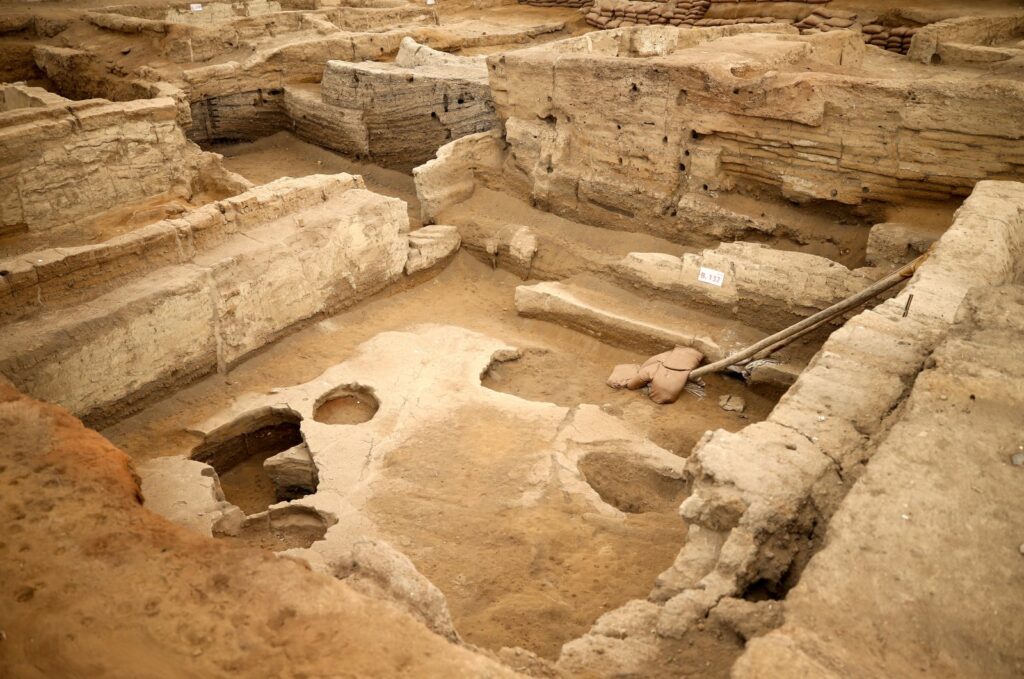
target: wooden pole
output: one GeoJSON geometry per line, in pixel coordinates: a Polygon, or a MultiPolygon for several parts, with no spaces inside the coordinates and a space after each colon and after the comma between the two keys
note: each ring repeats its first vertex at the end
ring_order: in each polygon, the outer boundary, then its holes
{"type": "Polygon", "coordinates": [[[689,379],[693,380],[702,376],[724,370],[769,349],[764,355],[772,353],[791,341],[816,328],[829,320],[862,304],[908,279],[927,258],[929,253],[926,252],[911,262],[896,270],[859,292],[825,309],[734,354],[716,362],[697,368],[690,373],[689,379]]]}

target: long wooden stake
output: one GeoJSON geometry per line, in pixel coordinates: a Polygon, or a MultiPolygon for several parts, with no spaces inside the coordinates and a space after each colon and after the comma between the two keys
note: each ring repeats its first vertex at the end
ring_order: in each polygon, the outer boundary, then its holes
{"type": "Polygon", "coordinates": [[[699,367],[690,373],[689,379],[693,380],[702,376],[724,370],[756,355],[767,349],[775,351],[796,338],[803,335],[835,317],[860,305],[908,279],[927,258],[929,253],[926,252],[911,262],[898,269],[859,292],[827,308],[732,355],[708,365],[699,367]]]}

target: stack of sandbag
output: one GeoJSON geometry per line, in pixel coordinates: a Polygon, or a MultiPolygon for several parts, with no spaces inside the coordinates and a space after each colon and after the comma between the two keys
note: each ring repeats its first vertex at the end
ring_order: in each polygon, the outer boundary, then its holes
{"type": "Polygon", "coordinates": [[[912,39],[919,29],[915,26],[905,26],[889,27],[873,23],[864,26],[862,30],[867,44],[905,55],[909,52],[912,39]]]}
{"type": "Polygon", "coordinates": [[[683,391],[691,371],[700,365],[704,357],[702,353],[692,348],[678,346],[673,349],[650,358],[642,364],[624,364],[616,366],[606,383],[614,389],[626,388],[632,390],[638,390],[648,386],[650,399],[659,404],[674,403],[683,391]]]}
{"type": "Polygon", "coordinates": [[[593,0],[518,0],[519,4],[525,4],[533,6],[548,7],[557,7],[576,8],[591,7],[593,0]]]}
{"type": "Polygon", "coordinates": [[[628,1],[604,2],[597,2],[586,15],[585,19],[589,24],[599,28],[616,28],[620,26],[639,25],[693,25],[704,16],[710,4],[710,0],[677,0],[666,2],[636,2],[628,1]]]}
{"type": "Polygon", "coordinates": [[[861,31],[862,27],[857,15],[853,12],[837,10],[822,7],[816,9],[809,15],[795,24],[802,34],[811,34],[841,30],[850,30],[861,31]]]}

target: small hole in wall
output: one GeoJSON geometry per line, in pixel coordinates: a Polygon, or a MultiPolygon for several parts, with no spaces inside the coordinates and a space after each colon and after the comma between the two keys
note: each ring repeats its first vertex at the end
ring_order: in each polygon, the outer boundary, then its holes
{"type": "Polygon", "coordinates": [[[690,151],[688,150],[684,150],[684,156],[690,156],[690,151]]]}
{"type": "Polygon", "coordinates": [[[734,95],[738,95],[740,92],[739,88],[737,87],[738,88],[733,88],[732,92],[734,95]]]}
{"type": "Polygon", "coordinates": [[[549,164],[546,169],[546,171],[549,175],[550,174],[553,172],[553,166],[549,164]]]}
{"type": "Polygon", "coordinates": [[[617,130],[621,130],[622,128],[621,124],[616,124],[616,126],[617,130]]]}
{"type": "Polygon", "coordinates": [[[691,139],[695,140],[699,140],[702,136],[697,132],[695,130],[691,130],[691,139]]]}
{"type": "Polygon", "coordinates": [[[668,143],[668,137],[666,136],[664,136],[662,141],[664,142],[662,143],[668,143]]]}
{"type": "Polygon", "coordinates": [[[864,186],[863,188],[862,186],[862,192],[865,193],[865,194],[870,192],[870,188],[868,186],[864,186]]]}
{"type": "Polygon", "coordinates": [[[624,158],[620,157],[618,159],[618,164],[623,164],[623,159],[624,158]]]}
{"type": "Polygon", "coordinates": [[[464,104],[464,98],[461,97],[457,99],[457,104],[461,105],[464,104]]]}
{"type": "Polygon", "coordinates": [[[704,191],[708,191],[709,189],[709,185],[705,184],[704,183],[702,187],[704,191]]]}
{"type": "Polygon", "coordinates": [[[631,92],[635,93],[639,91],[638,88],[638,86],[634,83],[632,83],[630,88],[631,92]]]}
{"type": "Polygon", "coordinates": [[[757,602],[781,600],[785,598],[789,588],[782,583],[772,582],[766,579],[761,579],[748,586],[744,592],[743,597],[746,601],[757,602]]]}
{"type": "Polygon", "coordinates": [[[430,115],[431,115],[431,117],[436,119],[438,117],[437,113],[432,111],[430,115]]]}
{"type": "Polygon", "coordinates": [[[684,163],[680,163],[679,165],[679,169],[681,172],[685,172],[686,170],[686,166],[684,163]]]}
{"type": "Polygon", "coordinates": [[[0,277],[4,277],[9,275],[11,273],[7,270],[0,270],[0,277]]]}

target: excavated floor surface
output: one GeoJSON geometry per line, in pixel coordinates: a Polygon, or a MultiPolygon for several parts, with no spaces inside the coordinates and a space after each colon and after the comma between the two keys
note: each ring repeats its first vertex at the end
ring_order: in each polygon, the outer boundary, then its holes
{"type": "MultiPolygon", "coordinates": [[[[5,535],[1,535],[0,594],[0,667],[21,676],[121,676],[126,663],[152,668],[150,677],[179,676],[185,666],[198,676],[503,676],[507,669],[446,643],[385,604],[272,551],[306,547],[325,536],[326,526],[279,532],[252,529],[210,542],[141,509],[141,495],[128,463],[114,448],[69,416],[44,405],[33,411],[0,377],[0,429],[15,431],[0,459],[5,535]],[[350,666],[329,665],[324,646],[344,650],[350,666]]],[[[385,458],[364,510],[374,529],[444,593],[459,635],[486,652],[517,646],[554,661],[565,643],[586,634],[602,614],[649,595],[657,576],[672,565],[689,531],[678,509],[691,487],[605,452],[585,456],[578,470],[603,501],[626,513],[610,518],[582,496],[550,482],[532,503],[519,503],[537,467],[534,453],[549,444],[542,426],[519,413],[477,403],[411,437],[385,458]]],[[[444,269],[389,288],[353,309],[321,319],[257,351],[226,373],[208,376],[100,432],[137,463],[165,456],[187,456],[204,439],[192,428],[229,410],[236,400],[311,381],[383,333],[439,324],[479,332],[523,351],[517,359],[496,361],[479,376],[483,387],[522,399],[570,408],[588,403],[625,422],[653,443],[683,458],[709,430],[737,431],[767,417],[783,393],[718,375],[708,377],[705,399],[686,394],[673,406],[656,406],[641,393],[609,390],[603,383],[613,365],[647,358],[555,324],[521,317],[512,300],[522,277],[488,264],[484,238],[526,225],[549,243],[531,264],[537,278],[559,278],[605,267],[631,252],[690,253],[699,250],[644,233],[601,229],[548,213],[510,195],[478,186],[473,197],[441,213],[439,223],[458,225],[464,248],[444,269]],[[744,412],[728,412],[718,405],[723,396],[743,396],[744,412]]],[[[986,547],[951,530],[959,515],[927,531],[928,504],[945,512],[947,492],[979,515],[1002,503],[994,520],[968,519],[966,526],[1007,532],[1020,509],[1004,476],[994,487],[980,466],[1014,474],[1005,459],[1015,443],[1001,428],[1020,419],[1005,395],[976,405],[971,360],[961,345],[949,341],[907,408],[913,418],[897,432],[930,470],[925,496],[914,487],[919,473],[899,461],[896,435],[835,520],[830,543],[797,586],[788,625],[748,646],[738,627],[708,618],[678,638],[658,638],[658,655],[638,676],[769,676],[736,662],[747,647],[765,655],[782,674],[821,668],[789,665],[794,642],[809,657],[840,639],[849,611],[862,609],[863,628],[850,631],[850,646],[881,670],[901,652],[886,645],[893,629],[918,648],[934,643],[940,669],[946,649],[929,635],[931,619],[943,617],[939,604],[900,609],[906,592],[956,607],[952,593],[965,583],[992,597],[1015,595],[990,591],[973,556],[986,547]],[[945,546],[958,570],[937,598],[929,580],[902,586],[891,565],[909,548],[916,572],[941,571],[945,546]],[[975,407],[999,434],[999,452],[981,451],[969,432],[975,407]],[[974,458],[944,468],[936,451],[959,439],[974,458]],[[937,435],[941,413],[953,411],[956,433],[937,435]],[[849,568],[859,555],[882,575],[849,568]],[[893,623],[890,631],[874,624],[880,610],[893,623]],[[968,494],[958,473],[975,481],[968,494]],[[856,510],[875,524],[864,529],[856,510]],[[835,628],[825,641],[818,626],[835,628]]],[[[258,185],[280,178],[345,172],[363,176],[368,190],[406,201],[412,230],[423,225],[412,175],[343,156],[281,132],[255,141],[203,146],[224,156],[224,166],[258,185]]],[[[15,233],[0,239],[0,258],[33,249],[99,242],[223,197],[210,193],[190,197],[163,195],[91,217],[40,237],[15,233]]],[[[777,237],[771,247],[819,254],[851,267],[863,265],[868,231],[818,207],[802,208],[797,230],[811,239],[777,237]]],[[[500,28],[566,20],[566,30],[538,37],[533,44],[588,31],[575,10],[513,5],[445,13],[442,24],[481,18],[500,28]]],[[[226,498],[250,516],[277,501],[261,452],[219,476],[226,498]]],[[[942,233],[960,201],[891,206],[873,221],[912,222],[942,233]]],[[[317,408],[316,421],[347,426],[372,419],[378,405],[357,395],[342,395],[317,408]]],[[[971,602],[979,630],[992,623],[1007,650],[1019,635],[1016,620],[986,618],[985,605],[971,602]]],[[[1000,577],[1021,569],[1013,554],[1020,537],[1008,536],[988,570],[1000,577]]],[[[863,68],[873,76],[910,71],[887,54],[871,54],[863,68]]],[[[45,14],[60,18],[69,9],[106,6],[105,0],[35,3],[45,14]]],[[[97,51],[117,51],[119,36],[76,27],[97,51]]],[[[882,0],[841,0],[828,7],[880,11],[893,5],[882,0]]],[[[962,9],[963,2],[910,0],[903,7],[940,11],[962,9]]],[[[1020,9],[1024,2],[971,2],[978,14],[1020,9]]],[[[731,195],[720,202],[741,211],[760,209],[756,197],[731,195]]],[[[123,64],[169,64],[148,49],[137,49],[123,64]]],[[[788,595],[754,585],[746,591],[747,602],[788,595]]],[[[459,49],[462,56],[495,53],[508,44],[459,49]]],[[[995,344],[1010,344],[1017,327],[1007,321],[995,344]]],[[[968,339],[987,351],[993,340],[979,331],[968,339]]],[[[992,375],[1011,363],[989,360],[992,375]]],[[[239,56],[223,53],[206,65],[239,56]]],[[[142,0],[137,7],[167,4],[142,0]]]]}
{"type": "MultiPolygon", "coordinates": [[[[642,512],[629,513],[624,522],[601,519],[570,494],[552,493],[529,509],[507,509],[530,470],[522,468],[523,454],[540,444],[531,438],[530,425],[498,412],[464,412],[436,439],[410,441],[407,448],[387,461],[385,475],[369,506],[375,523],[448,598],[456,626],[468,641],[491,649],[519,645],[553,659],[561,644],[585,632],[599,615],[633,598],[645,598],[656,575],[672,563],[686,530],[674,510],[685,487],[665,487],[648,478],[631,479],[613,469],[597,469],[592,484],[605,496],[652,497],[642,512]]],[[[591,402],[646,431],[653,442],[683,456],[709,427],[735,430],[765,417],[775,401],[772,395],[758,395],[729,378],[711,378],[703,401],[687,394],[675,406],[657,406],[636,392],[614,392],[602,384],[612,365],[644,358],[552,325],[518,317],[511,305],[512,290],[520,279],[461,254],[450,266],[430,282],[398,295],[379,298],[356,309],[325,320],[270,347],[225,376],[209,377],[102,433],[139,460],[167,454],[186,454],[200,440],[186,429],[227,406],[235,396],[304,382],[345,357],[359,344],[382,332],[439,320],[483,332],[526,350],[522,359],[494,365],[483,380],[485,386],[525,398],[568,406],[591,402]],[[725,412],[717,404],[722,394],[742,394],[748,403],[746,413],[725,412]]],[[[256,510],[261,486],[242,495],[256,510]]],[[[228,497],[236,492],[236,479],[228,478],[228,497]]]]}
{"type": "Polygon", "coordinates": [[[315,174],[333,174],[342,172],[362,176],[368,189],[377,193],[402,199],[407,202],[411,228],[417,228],[420,224],[420,209],[411,175],[369,163],[356,161],[340,154],[303,141],[288,132],[281,132],[252,142],[214,144],[205,149],[224,155],[226,167],[256,184],[264,184],[284,176],[299,177],[315,174]]]}

